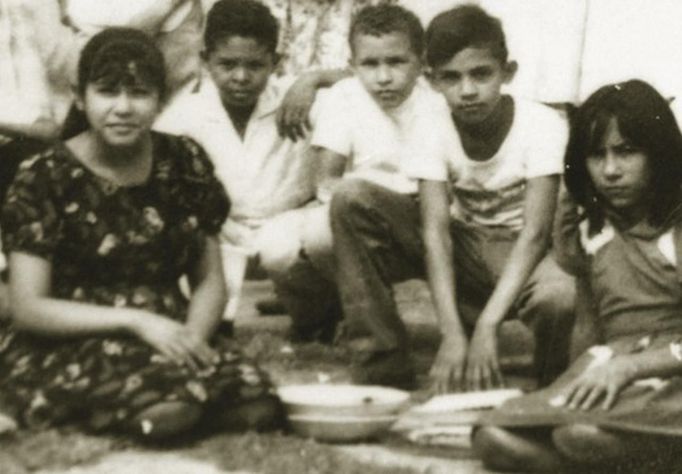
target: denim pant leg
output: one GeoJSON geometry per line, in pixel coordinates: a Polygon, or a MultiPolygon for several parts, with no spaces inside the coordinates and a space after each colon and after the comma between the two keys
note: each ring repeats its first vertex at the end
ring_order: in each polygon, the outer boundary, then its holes
{"type": "Polygon", "coordinates": [[[559,267],[551,255],[546,255],[528,279],[516,304],[517,316],[533,331],[535,340],[535,350],[534,359],[540,386],[548,385],[567,368],[569,361],[570,338],[575,318],[575,279],[559,267]]]}
{"type": "Polygon", "coordinates": [[[423,275],[423,245],[421,235],[419,205],[415,196],[396,193],[377,185],[359,180],[346,180],[336,189],[331,202],[330,214],[336,261],[336,279],[342,303],[344,316],[351,332],[360,332],[369,336],[372,351],[384,351],[407,348],[408,343],[406,328],[398,313],[392,287],[392,283],[423,275]]]}

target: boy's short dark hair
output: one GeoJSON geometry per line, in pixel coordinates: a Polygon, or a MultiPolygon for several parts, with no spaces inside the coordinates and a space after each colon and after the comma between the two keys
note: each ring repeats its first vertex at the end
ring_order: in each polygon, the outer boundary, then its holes
{"type": "Polygon", "coordinates": [[[238,36],[256,39],[261,44],[267,47],[268,51],[275,53],[277,48],[279,31],[279,23],[267,6],[254,0],[220,0],[212,6],[207,15],[204,33],[204,47],[209,54],[219,40],[233,36],[238,36]]]}
{"type": "Polygon", "coordinates": [[[361,9],[353,18],[351,22],[349,37],[349,41],[352,51],[354,38],[358,35],[362,34],[366,35],[377,36],[398,32],[406,34],[409,38],[412,49],[420,58],[423,52],[424,38],[424,29],[419,19],[412,11],[396,5],[384,4],[373,6],[368,6],[361,9]]]}
{"type": "Polygon", "coordinates": [[[508,59],[508,53],[505,36],[500,20],[490,15],[476,5],[463,5],[441,13],[432,20],[427,29],[425,37],[426,47],[426,63],[432,67],[438,66],[450,60],[461,51],[469,47],[484,47],[489,49],[492,55],[502,63],[506,63],[508,59]]]}

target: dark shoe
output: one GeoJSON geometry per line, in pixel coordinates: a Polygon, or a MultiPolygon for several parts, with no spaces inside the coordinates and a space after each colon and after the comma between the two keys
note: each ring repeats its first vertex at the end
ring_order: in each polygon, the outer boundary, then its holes
{"type": "Polygon", "coordinates": [[[331,321],[322,325],[318,324],[314,325],[301,326],[297,325],[292,325],[289,332],[289,340],[294,343],[311,343],[316,342],[330,345],[334,343],[336,334],[337,321],[331,321]]]}
{"type": "Polygon", "coordinates": [[[217,334],[224,337],[230,338],[234,336],[234,322],[230,320],[222,320],[219,324],[217,330],[217,334]]]}
{"type": "Polygon", "coordinates": [[[287,309],[281,301],[275,297],[267,297],[256,302],[255,306],[259,313],[264,316],[269,316],[278,315],[285,316],[287,313],[287,309]]]}
{"type": "Polygon", "coordinates": [[[408,355],[402,350],[393,350],[391,351],[375,352],[369,356],[366,360],[354,367],[351,374],[354,383],[366,385],[376,385],[389,386],[406,390],[413,390],[417,388],[415,370],[412,362],[408,355]]]}

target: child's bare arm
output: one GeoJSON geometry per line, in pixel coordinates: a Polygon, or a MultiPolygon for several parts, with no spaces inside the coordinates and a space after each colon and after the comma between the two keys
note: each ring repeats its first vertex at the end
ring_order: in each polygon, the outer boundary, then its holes
{"type": "Polygon", "coordinates": [[[201,258],[197,261],[189,277],[192,293],[188,310],[186,325],[203,341],[208,341],[213,334],[221,319],[227,300],[225,279],[221,267],[221,260],[220,247],[217,236],[208,236],[206,240],[201,258]]]}
{"type": "Polygon", "coordinates": [[[346,156],[340,154],[325,148],[320,147],[316,147],[314,152],[318,155],[316,161],[317,165],[316,180],[316,196],[318,200],[324,203],[329,201],[337,184],[341,180],[345,170],[347,160],[346,156]]]}
{"type": "Polygon", "coordinates": [[[287,91],[277,112],[276,122],[280,136],[289,138],[294,141],[305,138],[307,132],[311,130],[310,111],[313,105],[318,89],[331,86],[340,80],[351,75],[351,71],[346,69],[329,69],[306,72],[300,75],[287,91]]]}
{"type": "Polygon", "coordinates": [[[11,252],[9,260],[10,278],[10,302],[14,326],[21,330],[54,338],[93,335],[111,335],[125,333],[136,336],[170,359],[181,365],[186,364],[194,368],[202,359],[202,353],[188,336],[188,330],[181,324],[167,317],[141,309],[107,306],[55,298],[51,296],[51,282],[52,264],[44,258],[23,252],[11,252]]]}
{"type": "Polygon", "coordinates": [[[608,410],[613,406],[621,391],[635,381],[652,377],[668,377],[682,375],[682,346],[678,343],[672,343],[669,347],[632,354],[620,355],[601,364],[586,370],[560,393],[552,402],[556,405],[565,405],[569,408],[587,410],[591,409],[601,402],[601,409],[608,410]]]}
{"type": "Polygon", "coordinates": [[[460,389],[467,349],[467,341],[456,306],[455,271],[452,263],[453,250],[449,230],[450,217],[449,212],[449,201],[447,193],[447,183],[435,181],[421,180],[419,186],[421,205],[423,235],[426,252],[426,261],[427,277],[433,301],[439,321],[440,328],[443,339],[430,373],[438,392],[445,392],[453,388],[460,389]]]}
{"type": "Polygon", "coordinates": [[[467,379],[471,388],[485,388],[495,385],[494,378],[499,376],[497,365],[496,333],[500,323],[512,306],[527,279],[548,250],[559,184],[559,176],[553,175],[529,179],[527,185],[524,212],[524,226],[519,235],[498,282],[477,323],[471,342],[467,365],[467,379]]]}

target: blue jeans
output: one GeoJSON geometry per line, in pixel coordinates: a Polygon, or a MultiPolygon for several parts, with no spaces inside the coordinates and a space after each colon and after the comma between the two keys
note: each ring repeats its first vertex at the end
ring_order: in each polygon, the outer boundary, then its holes
{"type": "MultiPolygon", "coordinates": [[[[425,272],[419,203],[417,196],[399,194],[365,181],[349,180],[340,184],[332,199],[330,213],[336,261],[336,277],[345,319],[354,332],[369,336],[376,351],[405,350],[409,347],[407,331],[398,313],[391,284],[411,278],[424,278],[425,272]]],[[[518,317],[533,331],[535,336],[535,358],[539,373],[556,375],[567,366],[575,296],[575,286],[573,278],[561,270],[548,254],[538,265],[525,284],[508,317],[518,317]]],[[[457,276],[458,304],[465,328],[470,332],[495,286],[517,237],[516,233],[508,230],[478,227],[453,222],[450,232],[453,243],[453,262],[457,276]]]]}

